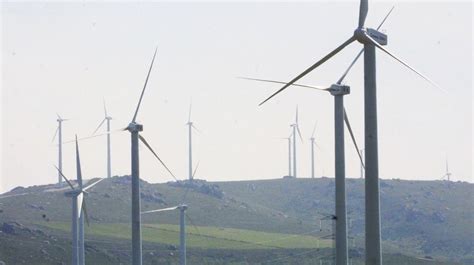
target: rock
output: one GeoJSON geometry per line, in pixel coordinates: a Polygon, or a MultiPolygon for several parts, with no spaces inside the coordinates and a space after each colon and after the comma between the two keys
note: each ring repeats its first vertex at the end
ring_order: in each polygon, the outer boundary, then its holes
{"type": "Polygon", "coordinates": [[[172,251],[176,251],[177,249],[178,248],[174,245],[168,245],[167,249],[172,251]]]}
{"type": "Polygon", "coordinates": [[[5,233],[5,234],[9,234],[13,235],[16,234],[16,230],[14,225],[11,223],[3,223],[3,227],[2,225],[1,231],[5,233]]]}
{"type": "Polygon", "coordinates": [[[165,204],[165,203],[164,199],[163,199],[161,194],[153,192],[141,192],[141,198],[143,201],[155,203],[165,204]]]}
{"type": "Polygon", "coordinates": [[[9,192],[12,192],[23,191],[25,188],[21,186],[17,186],[19,187],[16,187],[9,192]]]}

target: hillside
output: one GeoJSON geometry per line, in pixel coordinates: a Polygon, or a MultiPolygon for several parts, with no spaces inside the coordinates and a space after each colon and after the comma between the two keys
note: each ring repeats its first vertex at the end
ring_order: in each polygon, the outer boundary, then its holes
{"type": "MultiPolygon", "coordinates": [[[[248,254],[252,259],[260,255],[262,259],[272,251],[276,251],[275,256],[288,257],[283,254],[293,248],[304,252],[305,244],[297,244],[306,240],[309,246],[320,240],[322,252],[330,250],[330,242],[324,243],[323,237],[331,234],[330,225],[327,221],[323,223],[322,232],[319,228],[319,219],[333,212],[334,180],[327,178],[314,179],[283,179],[208,183],[204,181],[158,184],[150,184],[142,181],[142,209],[146,210],[175,205],[181,202],[186,194],[185,201],[189,206],[188,213],[194,226],[200,227],[191,235],[190,248],[212,254],[217,259],[229,256],[228,249],[248,254]],[[255,243],[279,241],[282,237],[283,242],[256,247],[255,243]],[[197,241],[208,242],[203,245],[191,243],[193,235],[197,241]],[[252,231],[260,231],[256,239],[251,237],[252,231]],[[317,240],[311,244],[311,238],[317,240]],[[292,238],[289,242],[285,237],[292,238]]],[[[381,186],[382,220],[382,233],[387,260],[406,259],[407,264],[423,264],[423,260],[415,258],[409,262],[405,255],[416,257],[431,256],[438,260],[460,261],[469,265],[473,260],[472,223],[474,215],[472,205],[465,203],[473,200],[472,184],[435,181],[414,181],[382,180],[381,186]]],[[[68,188],[49,185],[24,188],[17,188],[3,195],[0,201],[0,223],[17,222],[23,225],[65,241],[69,238],[67,233],[70,220],[70,200],[64,197],[63,192],[68,188]]],[[[116,238],[113,242],[122,242],[126,245],[128,234],[117,238],[117,231],[128,231],[127,227],[130,220],[130,177],[115,177],[103,181],[91,190],[86,199],[92,225],[87,230],[87,238],[96,237],[102,241],[106,238],[116,238]]],[[[364,212],[363,180],[349,179],[347,184],[349,216],[351,220],[350,235],[354,238],[351,250],[355,261],[362,261],[363,247],[364,212]]],[[[149,244],[154,244],[161,248],[177,244],[176,227],[159,225],[154,228],[153,224],[177,224],[177,214],[170,213],[158,216],[143,216],[144,229],[156,229],[158,241],[145,237],[149,244]]],[[[110,255],[102,246],[96,245],[96,259],[108,259],[110,255]]],[[[0,257],[15,252],[1,247],[0,257]]],[[[304,258],[294,260],[305,260],[312,255],[308,253],[304,258]]],[[[210,258],[205,262],[211,262],[214,258],[210,258]]]]}

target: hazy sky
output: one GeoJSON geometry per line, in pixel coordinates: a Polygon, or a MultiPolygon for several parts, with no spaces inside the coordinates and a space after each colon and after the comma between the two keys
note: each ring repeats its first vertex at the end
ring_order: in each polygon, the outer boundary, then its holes
{"type": "MultiPolygon", "coordinates": [[[[276,85],[239,80],[235,76],[247,76],[288,81],[349,37],[356,28],[359,2],[316,2],[295,3],[248,2],[224,3],[175,3],[167,2],[145,3],[2,3],[2,147],[0,192],[14,187],[57,182],[57,175],[53,166],[57,162],[57,148],[51,141],[56,128],[56,112],[72,120],[64,123],[64,140],[90,135],[103,118],[102,99],[106,99],[114,129],[125,127],[131,119],[155,46],[159,46],[157,58],[138,119],[144,126],[143,134],[179,178],[185,178],[187,165],[187,130],[185,126],[189,103],[193,101],[193,120],[202,133],[194,134],[194,160],[200,164],[196,177],[212,181],[277,178],[287,174],[287,143],[277,138],[288,136],[297,103],[304,142],[298,142],[298,171],[301,178],[310,175],[310,133],[317,120],[316,138],[319,145],[316,161],[316,175],[334,176],[333,99],[330,95],[302,88],[290,88],[260,108],[257,104],[280,87],[276,85]]],[[[448,91],[443,93],[381,52],[377,52],[380,177],[395,178],[424,180],[441,178],[445,170],[445,159],[448,154],[453,180],[472,181],[472,2],[377,2],[371,1],[367,25],[375,28],[393,4],[395,10],[382,28],[389,36],[388,48],[448,91]]],[[[363,63],[361,59],[347,78],[352,91],[345,101],[359,144],[363,147],[363,63]]],[[[302,80],[305,84],[326,85],[335,82],[361,47],[355,43],[302,80]]],[[[83,170],[85,178],[102,177],[106,174],[105,137],[80,142],[83,170]]],[[[113,174],[124,175],[130,172],[130,137],[128,132],[112,134],[113,174]]],[[[141,175],[149,182],[164,182],[172,179],[145,148],[141,148],[141,175]]],[[[359,162],[346,132],[346,171],[349,177],[359,177],[359,162]]],[[[74,145],[68,143],[64,148],[64,172],[71,178],[75,178],[74,145]]]]}

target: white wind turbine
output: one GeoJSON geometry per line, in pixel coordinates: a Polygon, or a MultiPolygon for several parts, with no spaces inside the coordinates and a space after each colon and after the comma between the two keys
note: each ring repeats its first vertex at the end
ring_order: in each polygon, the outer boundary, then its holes
{"type": "MultiPolygon", "coordinates": [[[[59,114],[55,114],[57,115],[57,119],[58,125],[52,140],[53,143],[57,135],[58,137],[58,168],[62,171],[63,166],[62,163],[62,124],[64,121],[68,121],[70,119],[63,119],[59,114]]],[[[61,184],[62,182],[62,178],[60,174],[58,172],[58,184],[61,184]]]]}
{"type": "Polygon", "coordinates": [[[449,182],[450,180],[450,176],[451,178],[452,172],[451,174],[449,170],[448,159],[446,155],[446,162],[445,164],[446,172],[443,176],[442,178],[443,180],[447,180],[449,182]]]}
{"type": "Polygon", "coordinates": [[[185,211],[189,208],[186,204],[179,204],[179,205],[172,207],[153,210],[142,212],[142,214],[148,214],[153,213],[170,211],[179,210],[180,214],[179,216],[180,224],[180,253],[179,264],[182,265],[186,265],[186,224],[185,219],[186,215],[185,211]]]}
{"type": "Polygon", "coordinates": [[[65,196],[72,198],[72,223],[71,227],[72,237],[72,265],[85,265],[84,231],[84,215],[88,224],[89,224],[84,194],[87,194],[87,190],[91,188],[104,179],[100,179],[85,187],[83,187],[82,176],[79,152],[78,141],[76,136],[76,167],[77,181],[78,187],[74,188],[72,184],[65,176],[57,166],[56,168],[61,177],[67,182],[71,189],[70,191],[65,192],[65,196]]]}
{"type": "Polygon", "coordinates": [[[132,182],[132,207],[131,212],[132,226],[131,224],[132,232],[132,265],[142,265],[142,251],[141,228],[140,183],[139,164],[139,140],[151,151],[154,156],[176,181],[178,181],[174,175],[159,157],[146,140],[140,133],[143,129],[143,125],[139,124],[136,120],[138,113],[146,88],[156,55],[157,50],[156,48],[146,77],[144,86],[141,93],[137,106],[132,119],[128,126],[124,130],[128,130],[131,134],[131,174],[132,182]]]}
{"type": "Polygon", "coordinates": [[[301,141],[303,141],[303,139],[300,131],[298,119],[298,105],[296,108],[295,123],[291,124],[290,127],[292,128],[293,146],[293,177],[296,178],[297,176],[297,167],[296,142],[296,135],[298,134],[301,141]]]}
{"type": "MultiPolygon", "coordinates": [[[[366,219],[365,227],[366,237],[366,264],[373,265],[382,265],[381,244],[380,205],[379,180],[378,159],[377,114],[376,79],[376,61],[375,54],[376,48],[379,49],[432,84],[439,88],[436,84],[383,47],[387,42],[387,36],[377,30],[365,27],[365,22],[368,12],[368,0],[361,0],[359,11],[359,23],[352,36],[342,44],[287,83],[275,93],[261,103],[260,105],[264,103],[274,96],[293,84],[337,54],[347,46],[355,41],[357,41],[363,45],[364,61],[364,95],[365,131],[365,161],[367,162],[365,166],[365,185],[366,195],[365,199],[366,219]]],[[[347,261],[342,260],[343,263],[336,262],[339,264],[347,264],[347,261]]]]}
{"type": "Polygon", "coordinates": [[[188,169],[188,175],[189,181],[192,181],[193,179],[193,172],[192,167],[193,169],[192,154],[192,129],[194,129],[197,131],[199,131],[194,125],[191,119],[192,104],[190,104],[189,110],[188,121],[186,124],[186,126],[188,126],[188,169]]]}
{"type": "Polygon", "coordinates": [[[311,150],[311,177],[314,178],[315,178],[315,156],[314,149],[315,145],[317,146],[314,135],[315,133],[317,123],[315,123],[311,136],[310,140],[311,150]]]}
{"type": "Polygon", "coordinates": [[[104,118],[92,134],[93,136],[100,129],[102,125],[106,122],[107,145],[107,178],[110,178],[112,173],[111,172],[111,145],[110,132],[111,134],[110,127],[110,123],[112,119],[112,117],[108,115],[106,105],[104,100],[103,104],[104,110],[104,118]]]}

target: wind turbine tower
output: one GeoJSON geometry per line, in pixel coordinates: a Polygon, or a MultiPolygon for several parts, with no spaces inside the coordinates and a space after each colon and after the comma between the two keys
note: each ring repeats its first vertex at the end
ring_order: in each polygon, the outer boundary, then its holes
{"type": "Polygon", "coordinates": [[[314,164],[315,162],[314,147],[316,143],[315,140],[314,135],[316,127],[316,123],[313,129],[313,131],[311,135],[310,141],[311,145],[311,177],[314,178],[315,178],[315,166],[314,164]]]}
{"type": "Polygon", "coordinates": [[[192,130],[194,129],[198,131],[198,129],[196,128],[191,120],[191,117],[192,105],[190,105],[189,110],[188,121],[186,124],[188,127],[188,171],[188,175],[189,181],[192,181],[193,179],[193,171],[192,152],[192,130]]]}
{"type": "Polygon", "coordinates": [[[179,256],[180,265],[186,265],[186,223],[185,221],[186,213],[185,213],[188,208],[189,207],[185,204],[180,204],[180,205],[172,207],[154,210],[146,211],[141,214],[144,214],[169,211],[179,210],[180,212],[180,217],[179,215],[180,223],[180,258],[179,256]]]}
{"type": "Polygon", "coordinates": [[[110,178],[112,174],[111,171],[111,150],[110,127],[110,123],[112,119],[112,117],[108,115],[106,106],[104,101],[103,105],[104,107],[104,118],[98,126],[93,133],[93,135],[97,132],[102,125],[106,122],[107,138],[107,178],[110,178]]]}
{"type": "Polygon", "coordinates": [[[296,178],[297,178],[297,157],[296,152],[297,154],[296,141],[296,135],[298,134],[300,138],[301,142],[302,140],[302,138],[301,133],[299,128],[298,117],[298,107],[297,105],[296,110],[295,123],[290,125],[291,128],[292,126],[293,146],[293,177],[296,178]]]}
{"type": "Polygon", "coordinates": [[[176,177],[174,175],[159,157],[146,140],[140,133],[143,129],[143,125],[139,124],[136,120],[138,113],[150,75],[156,55],[157,50],[156,48],[154,53],[144,84],[135,112],[131,121],[127,127],[123,130],[128,130],[131,134],[131,163],[132,193],[132,205],[131,216],[132,222],[131,226],[132,230],[132,265],[142,265],[142,251],[141,228],[141,218],[140,189],[139,158],[139,140],[143,143],[173,178],[177,181],[176,177]]]}
{"type": "Polygon", "coordinates": [[[450,174],[448,162],[448,158],[446,156],[446,172],[444,176],[442,177],[445,178],[448,182],[450,181],[450,177],[452,174],[451,172],[450,174]]]}
{"type": "Polygon", "coordinates": [[[99,183],[103,178],[96,181],[84,188],[83,186],[80,160],[78,143],[77,140],[77,135],[76,138],[76,167],[77,181],[78,187],[74,188],[72,184],[59,169],[60,168],[56,167],[60,175],[67,183],[72,190],[65,192],[65,196],[72,198],[72,223],[71,227],[72,239],[72,265],[85,265],[84,231],[84,217],[85,215],[88,225],[89,223],[84,196],[87,192],[87,190],[99,183]]]}
{"type": "MultiPolygon", "coordinates": [[[[62,170],[62,124],[63,122],[69,120],[67,119],[63,119],[58,113],[57,115],[57,119],[58,125],[55,133],[53,138],[53,142],[55,139],[57,135],[58,137],[58,167],[61,172],[62,170]]],[[[61,184],[62,182],[62,178],[61,174],[58,173],[58,184],[61,184]]]]}

